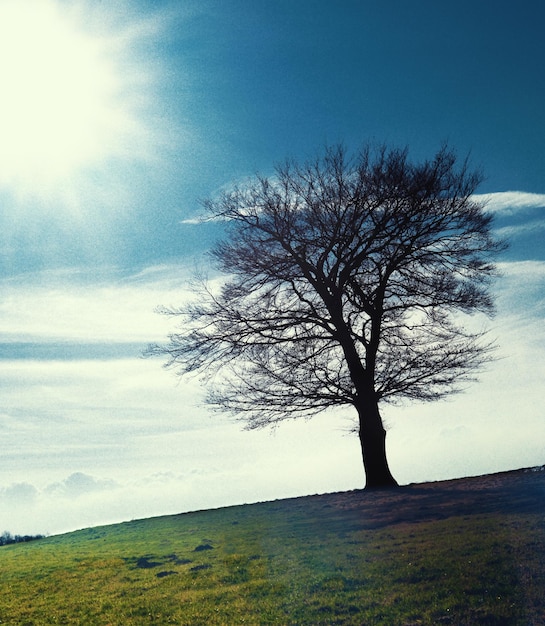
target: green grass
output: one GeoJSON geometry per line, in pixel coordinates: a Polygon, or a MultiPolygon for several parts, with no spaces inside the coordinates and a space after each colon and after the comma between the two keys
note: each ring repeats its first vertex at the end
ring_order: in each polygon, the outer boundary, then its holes
{"type": "Polygon", "coordinates": [[[69,624],[98,625],[116,624],[362,624],[413,625],[417,624],[524,625],[544,622],[531,620],[543,617],[541,598],[544,581],[545,527],[542,514],[533,510],[447,515],[438,520],[428,513],[420,520],[413,517],[418,498],[411,503],[413,515],[392,516],[392,511],[405,511],[403,489],[390,499],[360,492],[297,499],[156,518],[85,530],[0,549],[0,624],[69,624]]]}

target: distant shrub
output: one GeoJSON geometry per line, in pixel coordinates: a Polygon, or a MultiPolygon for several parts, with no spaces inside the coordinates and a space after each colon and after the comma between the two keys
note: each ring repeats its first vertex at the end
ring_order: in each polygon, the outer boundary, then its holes
{"type": "Polygon", "coordinates": [[[45,535],[37,534],[39,535],[12,535],[9,531],[4,531],[2,535],[0,535],[0,546],[3,546],[11,544],[28,542],[37,540],[45,538],[45,535]]]}

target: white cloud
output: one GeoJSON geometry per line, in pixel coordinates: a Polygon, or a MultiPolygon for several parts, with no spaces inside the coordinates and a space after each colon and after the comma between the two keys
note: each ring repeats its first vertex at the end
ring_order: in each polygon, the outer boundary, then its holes
{"type": "Polygon", "coordinates": [[[8,507],[13,506],[17,506],[33,504],[38,493],[37,489],[34,486],[27,483],[16,483],[0,489],[0,499],[7,504],[8,507]]]}
{"type": "Polygon", "coordinates": [[[1,281],[2,299],[0,303],[0,341],[38,342],[73,341],[90,343],[127,342],[154,342],[164,338],[171,322],[156,313],[157,305],[175,302],[180,303],[187,295],[187,269],[181,266],[162,266],[128,277],[100,275],[95,278],[83,275],[79,272],[40,273],[1,281]]]}
{"type": "Polygon", "coordinates": [[[197,217],[195,218],[188,218],[180,221],[181,224],[192,225],[199,225],[205,222],[204,218],[201,218],[197,217]]]}
{"type": "Polygon", "coordinates": [[[496,236],[502,239],[507,239],[528,234],[535,234],[541,231],[545,230],[545,220],[536,220],[532,222],[506,226],[501,227],[494,230],[496,236]]]}
{"type": "Polygon", "coordinates": [[[75,472],[61,482],[51,484],[46,487],[45,492],[63,496],[67,498],[76,498],[89,493],[94,492],[113,489],[117,486],[115,482],[111,480],[103,480],[97,479],[92,476],[79,472],[75,472]]]}
{"type": "Polygon", "coordinates": [[[517,191],[507,191],[505,192],[499,192],[484,194],[475,194],[474,199],[479,202],[485,202],[487,210],[505,215],[511,215],[529,209],[545,207],[545,194],[540,194],[517,191]]]}
{"type": "MultiPolygon", "coordinates": [[[[503,262],[498,264],[498,268],[502,274],[502,278],[497,283],[496,289],[498,308],[504,322],[504,327],[509,320],[520,331],[520,324],[514,324],[512,320],[513,316],[526,324],[529,320],[533,320],[541,329],[541,324],[545,310],[545,262],[532,260],[513,262],[503,262]]],[[[524,342],[528,337],[524,335],[520,339],[524,342]]]]}

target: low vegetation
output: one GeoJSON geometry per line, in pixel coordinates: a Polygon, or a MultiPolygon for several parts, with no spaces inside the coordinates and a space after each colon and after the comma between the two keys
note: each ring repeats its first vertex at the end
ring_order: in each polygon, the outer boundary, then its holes
{"type": "Polygon", "coordinates": [[[418,624],[521,625],[545,623],[545,605],[541,595],[545,581],[545,526],[543,496],[545,473],[524,471],[479,478],[412,486],[392,491],[341,493],[242,506],[129,522],[45,538],[38,542],[5,546],[0,553],[0,624],[82,624],[91,625],[124,624],[360,624],[414,625],[418,624]]]}

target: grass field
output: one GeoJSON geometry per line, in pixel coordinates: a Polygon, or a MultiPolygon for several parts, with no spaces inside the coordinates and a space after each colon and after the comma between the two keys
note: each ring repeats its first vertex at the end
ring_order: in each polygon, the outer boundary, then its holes
{"type": "Polygon", "coordinates": [[[463,480],[410,486],[391,492],[349,492],[155,518],[90,529],[0,548],[0,624],[49,624],[115,625],[136,624],[359,624],[414,625],[418,624],[517,625],[545,624],[545,472],[516,472],[463,480]]]}

